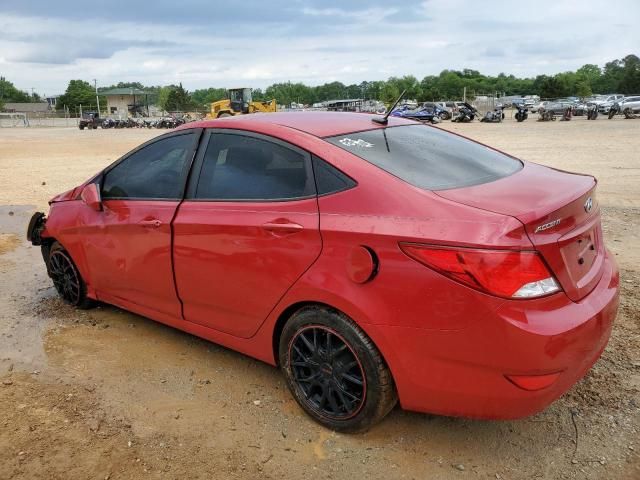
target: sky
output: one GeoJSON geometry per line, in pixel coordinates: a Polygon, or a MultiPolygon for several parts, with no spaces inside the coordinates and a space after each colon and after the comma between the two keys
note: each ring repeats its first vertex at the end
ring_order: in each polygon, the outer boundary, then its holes
{"type": "Polygon", "coordinates": [[[550,0],[528,1],[487,0],[366,1],[354,0],[244,0],[239,2],[208,0],[102,1],[0,0],[0,74],[20,89],[46,95],[62,94],[70,79],[97,80],[98,87],[136,80],[146,85],[162,85],[181,82],[186,89],[245,86],[263,88],[275,82],[290,81],[316,85],[337,80],[347,84],[411,74],[420,79],[447,69],[471,68],[486,74],[511,73],[520,77],[574,70],[589,62],[603,66],[605,62],[633,53],[640,56],[640,0],[550,0]]]}

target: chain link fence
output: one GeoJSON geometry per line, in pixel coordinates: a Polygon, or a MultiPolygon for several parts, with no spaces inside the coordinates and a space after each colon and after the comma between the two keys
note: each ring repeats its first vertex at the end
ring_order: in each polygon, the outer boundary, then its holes
{"type": "MultiPolygon", "coordinates": [[[[24,112],[0,113],[0,128],[50,127],[78,127],[79,121],[81,117],[80,112],[51,111],[49,112],[24,112]]],[[[143,119],[149,121],[156,121],[166,118],[186,118],[193,120],[204,118],[209,111],[202,109],[187,112],[165,112],[157,111],[153,116],[128,115],[130,116],[108,115],[100,118],[104,119],[111,118],[111,119],[124,120],[128,118],[139,119],[143,119]]],[[[90,109],[83,109],[86,113],[90,109]]]]}
{"type": "Polygon", "coordinates": [[[77,127],[79,121],[78,116],[65,114],[64,112],[26,112],[4,113],[0,113],[0,128],[19,127],[77,127]]]}

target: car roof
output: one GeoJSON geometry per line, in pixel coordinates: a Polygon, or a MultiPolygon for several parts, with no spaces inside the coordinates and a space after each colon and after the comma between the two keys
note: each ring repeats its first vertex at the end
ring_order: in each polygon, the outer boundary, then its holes
{"type": "MultiPolygon", "coordinates": [[[[263,124],[269,124],[292,128],[318,137],[328,137],[353,132],[385,127],[371,120],[382,116],[365,113],[301,111],[303,112],[290,112],[260,113],[193,122],[184,125],[179,128],[234,128],[248,130],[252,130],[252,126],[263,124]]],[[[416,124],[415,121],[389,116],[388,127],[416,124]]]]}

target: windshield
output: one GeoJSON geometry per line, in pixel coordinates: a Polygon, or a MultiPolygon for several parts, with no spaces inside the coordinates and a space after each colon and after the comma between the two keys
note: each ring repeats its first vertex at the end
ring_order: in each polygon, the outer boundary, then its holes
{"type": "Polygon", "coordinates": [[[326,138],[327,141],[373,164],[412,185],[427,190],[441,190],[487,183],[510,175],[520,170],[523,166],[520,161],[480,144],[437,128],[420,125],[407,125],[352,133],[326,138]]]}

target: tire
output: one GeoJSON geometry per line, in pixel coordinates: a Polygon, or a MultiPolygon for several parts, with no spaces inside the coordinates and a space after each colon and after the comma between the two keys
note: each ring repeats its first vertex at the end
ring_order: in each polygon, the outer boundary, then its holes
{"type": "Polygon", "coordinates": [[[385,417],[393,408],[398,400],[392,376],[381,355],[373,343],[353,321],[343,314],[327,307],[304,307],[292,315],[285,325],[279,342],[279,361],[290,391],[303,410],[317,422],[331,429],[343,432],[358,432],[365,431],[385,417]]]}
{"type": "Polygon", "coordinates": [[[96,305],[95,301],[87,297],[87,291],[86,284],[70,255],[58,242],[54,242],[48,250],[47,261],[47,270],[50,277],[54,281],[54,286],[60,297],[67,303],[81,309],[89,309],[96,305]]]}
{"type": "Polygon", "coordinates": [[[84,130],[85,126],[83,125],[79,125],[79,129],[82,130],[84,130]]]}
{"type": "Polygon", "coordinates": [[[229,113],[225,112],[221,113],[220,113],[217,118],[222,118],[229,117],[233,116],[229,113]]]}
{"type": "Polygon", "coordinates": [[[449,118],[449,114],[446,112],[442,112],[438,115],[441,120],[447,120],[449,118]]]}

